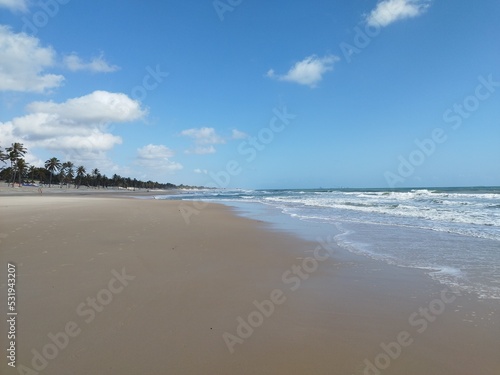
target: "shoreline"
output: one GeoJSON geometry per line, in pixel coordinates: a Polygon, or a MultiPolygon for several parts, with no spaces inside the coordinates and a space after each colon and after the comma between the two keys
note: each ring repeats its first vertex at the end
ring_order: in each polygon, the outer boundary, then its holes
{"type": "MultiPolygon", "coordinates": [[[[164,374],[240,373],[245,374],[373,374],[378,372],[386,374],[496,374],[500,368],[496,350],[500,341],[500,314],[498,301],[482,301],[471,295],[458,295],[426,277],[421,270],[402,269],[365,258],[348,256],[326,238],[322,243],[306,241],[292,235],[272,230],[266,223],[241,217],[227,206],[209,204],[187,225],[179,212],[179,201],[128,199],[128,193],[122,197],[55,194],[40,197],[4,196],[0,201],[2,208],[1,230],[2,268],[9,260],[17,263],[19,310],[18,363],[32,368],[33,348],[41,353],[50,340],[48,333],[64,332],[67,322],[74,322],[80,330],[40,373],[86,373],[129,374],[137,373],[164,374]],[[123,269],[131,280],[111,283],[123,269]],[[99,303],[100,312],[86,301],[94,296],[99,303]]],[[[5,281],[1,280],[0,297],[6,301],[5,281]]],[[[5,374],[17,373],[7,366],[5,374]]]]}
{"type": "Polygon", "coordinates": [[[21,196],[43,196],[47,195],[52,196],[102,196],[106,197],[113,196],[119,196],[123,197],[130,196],[145,196],[166,195],[177,194],[183,191],[182,189],[154,189],[136,188],[135,190],[122,188],[98,188],[83,186],[79,188],[69,187],[69,188],[56,185],[50,187],[46,186],[42,187],[42,193],[41,195],[38,187],[25,186],[17,187],[5,186],[0,186],[0,197],[21,196]]]}

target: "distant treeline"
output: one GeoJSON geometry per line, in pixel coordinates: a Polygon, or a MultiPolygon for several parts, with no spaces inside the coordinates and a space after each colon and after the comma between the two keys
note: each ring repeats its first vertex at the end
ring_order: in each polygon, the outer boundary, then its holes
{"type": "Polygon", "coordinates": [[[83,185],[88,187],[101,188],[115,187],[116,188],[166,189],[185,188],[192,188],[191,186],[181,185],[175,185],[171,183],[161,183],[149,180],[147,181],[138,180],[135,178],[125,177],[115,174],[111,177],[101,174],[98,168],[91,169],[88,173],[84,166],[76,166],[70,161],[62,162],[56,157],[46,160],[44,168],[30,165],[23,159],[28,150],[20,143],[13,143],[10,147],[6,147],[3,151],[0,146],[0,179],[14,186],[14,184],[38,183],[51,185],[55,184],[63,186],[78,188],[83,185]]]}

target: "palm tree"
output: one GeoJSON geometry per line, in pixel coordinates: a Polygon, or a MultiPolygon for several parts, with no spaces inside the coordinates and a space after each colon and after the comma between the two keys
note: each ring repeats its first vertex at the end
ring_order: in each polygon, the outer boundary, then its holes
{"type": "Polygon", "coordinates": [[[74,165],[75,164],[70,161],[63,163],[61,168],[61,172],[60,172],[62,177],[61,179],[61,183],[65,183],[68,184],[74,177],[74,165]],[[65,181],[67,179],[70,181],[65,181]]]}
{"type": "Polygon", "coordinates": [[[69,178],[69,182],[71,182],[74,178],[74,165],[73,163],[68,161],[67,164],[67,177],[69,178]]]}
{"type": "Polygon", "coordinates": [[[15,165],[18,172],[18,179],[19,185],[21,185],[23,176],[26,172],[28,167],[28,165],[26,162],[23,158],[18,158],[15,165]]]}
{"type": "Polygon", "coordinates": [[[41,183],[45,183],[46,173],[46,169],[42,168],[37,168],[39,182],[41,183]]]}
{"type": "Polygon", "coordinates": [[[100,170],[99,172],[98,168],[96,168],[92,170],[92,176],[94,180],[95,186],[97,189],[98,185],[98,181],[100,177],[100,170]]]}
{"type": "Polygon", "coordinates": [[[50,172],[49,181],[49,187],[51,187],[51,183],[53,174],[57,172],[61,168],[62,164],[61,164],[60,160],[55,157],[48,159],[45,163],[45,168],[50,172]]]}
{"type": "Polygon", "coordinates": [[[18,159],[24,156],[27,151],[27,149],[22,145],[24,144],[20,143],[17,142],[12,144],[10,147],[6,148],[6,150],[8,153],[8,159],[10,160],[13,173],[12,180],[12,185],[14,188],[14,184],[16,176],[17,171],[16,164],[18,159]]]}
{"type": "Polygon", "coordinates": [[[121,178],[119,175],[115,174],[112,177],[113,185],[115,188],[119,187],[119,181],[121,178]]]}
{"type": "Polygon", "coordinates": [[[64,168],[63,170],[61,166],[61,168],[59,172],[59,176],[58,176],[60,188],[62,188],[62,187],[64,183],[66,178],[66,174],[64,168]]]}
{"type": "MultiPolygon", "coordinates": [[[[76,188],[79,188],[81,184],[82,179],[85,175],[86,174],[86,170],[84,166],[79,166],[76,171],[78,180],[78,187],[76,188]]],[[[76,186],[76,180],[75,182],[75,188],[76,186]]]]}
{"type": "MultiPolygon", "coordinates": [[[[1,150],[1,147],[0,149],[0,161],[4,163],[5,165],[5,160],[8,160],[9,158],[9,156],[1,150]]],[[[3,170],[3,167],[2,168],[3,170]]]]}

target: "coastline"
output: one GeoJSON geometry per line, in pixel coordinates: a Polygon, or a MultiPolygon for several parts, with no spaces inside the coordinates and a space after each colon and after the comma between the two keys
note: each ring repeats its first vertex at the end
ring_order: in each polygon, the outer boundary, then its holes
{"type": "MultiPolygon", "coordinates": [[[[187,225],[179,211],[179,201],[164,201],[124,199],[138,192],[87,196],[79,190],[76,195],[55,193],[41,196],[2,196],[0,203],[2,214],[1,224],[2,268],[9,261],[16,262],[18,270],[19,322],[17,344],[18,364],[32,368],[33,350],[42,353],[45,346],[53,342],[48,335],[64,332],[69,321],[75,323],[67,342],[39,373],[65,373],[84,374],[102,372],[109,374],[209,374],[378,374],[497,374],[500,370],[497,351],[500,341],[500,314],[498,301],[481,301],[471,295],[458,295],[426,277],[423,272],[387,265],[362,257],[348,256],[325,238],[323,243],[305,241],[292,235],[270,230],[264,223],[240,217],[225,205],[209,204],[187,225]],[[97,309],[87,301],[95,297],[97,309]]],[[[15,370],[1,363],[2,373],[15,374],[15,370]]],[[[0,295],[6,301],[5,281],[1,280],[0,295]]]]}
{"type": "Polygon", "coordinates": [[[12,187],[5,184],[0,186],[0,197],[14,196],[44,196],[48,195],[67,196],[101,196],[108,197],[117,196],[124,197],[128,196],[132,197],[137,196],[148,196],[177,194],[183,190],[179,189],[164,190],[166,189],[149,189],[139,188],[135,189],[115,188],[98,188],[83,186],[79,188],[69,187],[61,187],[58,185],[53,185],[49,188],[48,186],[43,186],[40,193],[39,187],[31,186],[12,187]]]}

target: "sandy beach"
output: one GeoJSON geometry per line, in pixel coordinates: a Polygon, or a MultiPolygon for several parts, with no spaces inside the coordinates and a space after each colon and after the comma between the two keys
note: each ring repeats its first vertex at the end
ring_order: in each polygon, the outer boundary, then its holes
{"type": "Polygon", "coordinates": [[[9,366],[5,354],[0,360],[1,374],[218,374],[379,374],[494,375],[500,373],[500,313],[498,301],[479,300],[471,295],[460,295],[428,278],[420,271],[386,265],[341,251],[331,239],[325,238],[320,242],[307,242],[292,235],[270,231],[264,223],[236,216],[228,207],[213,204],[207,205],[187,224],[180,212],[180,202],[111,197],[56,194],[9,196],[3,195],[0,199],[0,232],[2,343],[8,353],[7,292],[7,264],[15,264],[17,316],[15,322],[16,368],[9,366]]]}
{"type": "Polygon", "coordinates": [[[130,189],[112,187],[106,188],[100,188],[85,186],[81,186],[76,188],[72,185],[65,185],[61,186],[57,184],[50,185],[24,186],[19,186],[17,183],[13,188],[10,184],[4,183],[0,183],[0,196],[42,196],[46,195],[83,196],[87,195],[98,196],[117,196],[124,197],[128,196],[132,197],[137,196],[150,196],[159,195],[176,194],[179,190],[148,189],[140,188],[128,188],[130,189]]]}

